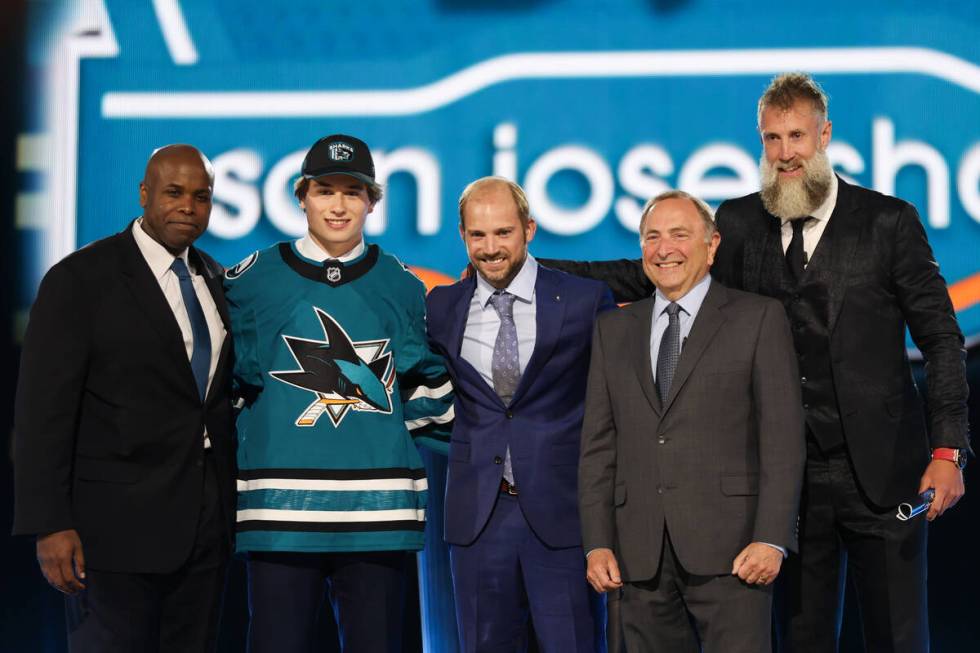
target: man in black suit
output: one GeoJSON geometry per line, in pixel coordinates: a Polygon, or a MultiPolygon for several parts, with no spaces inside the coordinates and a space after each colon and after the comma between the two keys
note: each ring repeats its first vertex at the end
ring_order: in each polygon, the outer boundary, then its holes
{"type": "Polygon", "coordinates": [[[144,214],[119,234],[96,242],[66,257],[45,275],[32,310],[23,348],[15,415],[15,534],[36,535],[39,566],[50,584],[66,594],[69,648],[73,651],[206,651],[214,648],[234,513],[234,445],[232,412],[229,399],[230,348],[227,311],[221,289],[219,265],[191,244],[207,227],[212,201],[213,172],[209,161],[191,145],[171,145],[154,152],[138,190],[144,214]]]}
{"type": "MultiPolygon", "coordinates": [[[[761,192],[722,203],[715,218],[723,239],[712,271],[716,279],[729,286],[774,297],[783,303],[793,329],[807,430],[808,454],[800,523],[800,553],[789,558],[776,604],[779,640],[782,651],[835,651],[848,560],[860,604],[866,646],[873,651],[927,651],[929,646],[926,595],[926,525],[923,520],[896,521],[895,506],[932,487],[936,493],[927,517],[930,522],[954,505],[964,493],[962,471],[969,449],[963,340],[947,290],[913,205],[848,183],[834,175],[825,153],[832,131],[825,94],[808,75],[789,74],[776,77],[759,101],[759,128],[764,150],[761,192]],[[906,326],[926,360],[926,413],[905,352],[906,326]]],[[[564,265],[544,260],[544,264],[606,280],[622,302],[650,294],[637,261],[564,265]]]]}

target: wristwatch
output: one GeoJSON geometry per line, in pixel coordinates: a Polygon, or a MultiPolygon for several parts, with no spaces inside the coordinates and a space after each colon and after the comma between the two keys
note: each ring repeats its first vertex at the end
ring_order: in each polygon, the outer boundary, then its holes
{"type": "Polygon", "coordinates": [[[957,465],[961,471],[966,466],[968,455],[968,450],[964,449],[940,447],[932,449],[932,459],[947,460],[957,465]]]}

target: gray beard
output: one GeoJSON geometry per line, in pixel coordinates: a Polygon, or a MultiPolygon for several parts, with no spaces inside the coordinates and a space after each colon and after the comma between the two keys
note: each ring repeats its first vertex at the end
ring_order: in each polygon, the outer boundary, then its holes
{"type": "Polygon", "coordinates": [[[779,179],[777,165],[770,163],[763,154],[760,159],[761,197],[764,206],[769,213],[784,220],[798,219],[810,216],[826,200],[831,187],[833,171],[825,152],[819,150],[808,160],[802,160],[803,176],[793,179],[779,179]]]}

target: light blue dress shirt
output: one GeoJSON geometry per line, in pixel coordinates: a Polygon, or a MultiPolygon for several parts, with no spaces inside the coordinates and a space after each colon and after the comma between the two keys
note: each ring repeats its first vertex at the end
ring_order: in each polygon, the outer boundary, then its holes
{"type": "MultiPolygon", "coordinates": [[[[499,315],[489,299],[498,290],[477,273],[476,278],[476,289],[471,300],[461,348],[461,357],[474,367],[491,389],[493,388],[492,367],[493,351],[500,325],[499,315]]],[[[536,340],[536,311],[535,288],[538,266],[536,261],[529,253],[519,272],[504,290],[514,295],[513,314],[518,340],[518,354],[519,368],[522,375],[533,352],[536,340]]],[[[511,462],[509,446],[505,455],[503,476],[516,485],[511,462]]]]}

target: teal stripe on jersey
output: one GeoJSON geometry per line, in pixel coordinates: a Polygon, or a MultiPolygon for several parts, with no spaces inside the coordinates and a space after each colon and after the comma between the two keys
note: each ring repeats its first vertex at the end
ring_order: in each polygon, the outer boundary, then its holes
{"type": "Polygon", "coordinates": [[[358,511],[404,509],[415,509],[426,505],[426,491],[391,490],[379,491],[325,491],[273,489],[250,490],[238,494],[238,510],[253,509],[299,510],[322,511],[358,511]]]}

